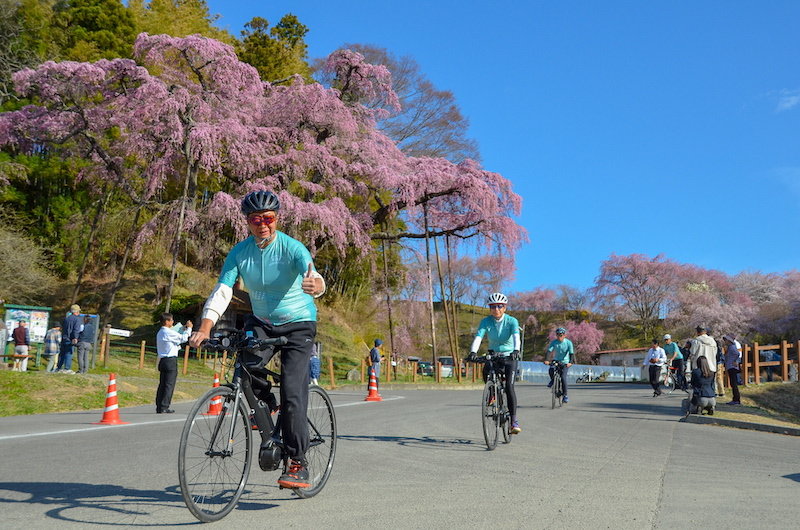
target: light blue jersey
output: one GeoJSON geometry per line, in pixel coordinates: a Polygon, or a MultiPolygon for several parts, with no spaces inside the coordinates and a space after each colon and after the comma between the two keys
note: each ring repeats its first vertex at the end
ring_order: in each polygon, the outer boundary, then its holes
{"type": "Polygon", "coordinates": [[[557,339],[553,340],[548,347],[547,352],[554,352],[553,359],[566,364],[574,362],[574,347],[572,342],[569,339],[565,338],[562,342],[557,339]]]}
{"type": "Polygon", "coordinates": [[[303,277],[312,261],[310,253],[303,244],[278,230],[274,240],[263,249],[258,248],[253,235],[234,246],[225,261],[218,281],[232,288],[240,276],[243,280],[244,284],[249,293],[254,314],[277,325],[296,322],[317,320],[317,310],[312,296],[303,292],[301,286],[303,277]]]}
{"type": "Polygon", "coordinates": [[[519,325],[518,320],[514,317],[504,314],[502,319],[498,321],[492,316],[485,317],[479,324],[476,336],[481,337],[488,336],[488,349],[500,353],[509,354],[514,351],[514,335],[519,333],[519,325]]]}

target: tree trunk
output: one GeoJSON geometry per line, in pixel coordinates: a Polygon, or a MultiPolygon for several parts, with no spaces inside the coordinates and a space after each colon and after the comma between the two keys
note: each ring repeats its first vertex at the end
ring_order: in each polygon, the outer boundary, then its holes
{"type": "Polygon", "coordinates": [[[136,229],[144,204],[140,203],[137,207],[135,215],[132,223],[131,230],[127,240],[122,260],[120,264],[115,282],[107,297],[106,302],[101,312],[101,319],[99,329],[103,329],[110,319],[112,309],[115,297],[118,291],[126,269],[128,258],[130,254],[136,234],[136,229]]]}
{"type": "Polygon", "coordinates": [[[449,235],[445,238],[447,262],[447,273],[449,281],[449,290],[450,306],[452,314],[452,322],[454,323],[453,330],[453,340],[457,351],[459,346],[458,341],[458,331],[457,308],[457,304],[454,295],[454,281],[451,264],[452,260],[451,255],[450,240],[449,235]]]}
{"type": "MultiPolygon", "coordinates": [[[[188,195],[190,187],[190,183],[193,182],[196,188],[197,168],[196,164],[188,163],[187,168],[187,172],[185,180],[177,229],[175,235],[172,252],[172,260],[170,278],[169,282],[165,307],[165,312],[169,312],[171,304],[174,285],[175,281],[177,264],[182,234],[188,199],[188,195]]],[[[187,152],[187,163],[189,157],[187,152]]]]}
{"type": "Polygon", "coordinates": [[[448,340],[450,347],[451,356],[453,357],[453,369],[456,373],[456,378],[460,383],[460,367],[457,361],[458,359],[457,353],[453,339],[453,324],[451,321],[451,316],[447,302],[446,293],[438,243],[438,239],[434,237],[434,247],[436,256],[437,266],[442,304],[442,308],[445,316],[448,334],[448,340]]]}
{"type": "Polygon", "coordinates": [[[431,264],[429,237],[429,231],[427,207],[427,203],[423,205],[425,232],[426,262],[426,268],[428,284],[428,290],[430,321],[432,356],[432,365],[436,371],[437,367],[437,351],[436,338],[435,319],[433,299],[433,290],[431,264]]]}
{"type": "Polygon", "coordinates": [[[382,241],[383,264],[384,272],[384,284],[386,300],[388,321],[390,337],[390,351],[393,359],[395,350],[393,332],[393,322],[391,298],[388,274],[388,259],[387,255],[386,242],[382,241]]]}
{"type": "Polygon", "coordinates": [[[86,244],[81,264],[71,298],[69,305],[76,304],[84,275],[86,270],[89,257],[94,246],[97,233],[105,215],[106,209],[112,193],[107,184],[104,188],[103,196],[98,202],[97,209],[93,218],[86,244]]]}

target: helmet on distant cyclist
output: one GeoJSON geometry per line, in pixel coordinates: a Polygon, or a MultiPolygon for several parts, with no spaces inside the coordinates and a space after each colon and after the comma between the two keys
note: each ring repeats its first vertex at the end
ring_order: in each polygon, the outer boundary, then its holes
{"type": "Polygon", "coordinates": [[[497,292],[490,294],[487,301],[487,305],[500,304],[508,304],[508,298],[504,294],[497,292]]]}
{"type": "Polygon", "coordinates": [[[254,212],[263,211],[278,211],[280,208],[280,203],[277,196],[269,191],[259,190],[248,193],[242,200],[241,205],[241,210],[244,215],[248,215],[254,212]]]}
{"type": "Polygon", "coordinates": [[[560,327],[556,329],[555,332],[557,335],[561,334],[565,335],[567,332],[566,328],[560,327]]]}

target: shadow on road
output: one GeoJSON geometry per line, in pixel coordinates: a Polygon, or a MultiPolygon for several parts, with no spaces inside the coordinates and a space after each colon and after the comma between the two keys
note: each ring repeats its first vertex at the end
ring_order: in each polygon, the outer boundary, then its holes
{"type": "Polygon", "coordinates": [[[795,474],[784,475],[783,478],[786,478],[792,480],[796,482],[800,482],[800,473],[793,473],[795,474]]]}
{"type": "Polygon", "coordinates": [[[152,524],[138,520],[152,516],[154,512],[172,508],[186,509],[177,486],[164,490],[139,490],[111,484],[68,483],[56,482],[0,482],[0,505],[13,503],[38,504],[50,508],[45,512],[46,516],[56,520],[75,522],[90,525],[133,527],[162,526],[181,526],[194,523],[167,524],[163,521],[169,518],[159,516],[152,524]],[[66,512],[79,508],[81,517],[72,517],[66,512]],[[95,510],[106,515],[91,517],[95,510]],[[118,523],[113,520],[114,516],[119,518],[118,523]]]}
{"type": "MultiPolygon", "coordinates": [[[[478,447],[478,443],[473,440],[458,438],[436,438],[427,436],[423,437],[390,436],[352,435],[339,435],[338,440],[363,441],[374,441],[395,443],[402,446],[412,446],[428,448],[473,449],[478,447]]],[[[481,448],[483,448],[482,441],[481,448]]]]}

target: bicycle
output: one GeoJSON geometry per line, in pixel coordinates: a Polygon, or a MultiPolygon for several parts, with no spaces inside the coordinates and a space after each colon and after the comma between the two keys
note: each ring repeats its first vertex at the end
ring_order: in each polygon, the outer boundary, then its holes
{"type": "Polygon", "coordinates": [[[561,362],[553,360],[549,363],[554,369],[553,380],[553,384],[551,388],[551,408],[555,409],[557,404],[560,408],[563,404],[563,390],[561,374],[564,366],[561,362]]]}
{"type": "MultiPolygon", "coordinates": [[[[677,368],[673,366],[669,366],[666,375],[665,373],[664,384],[667,389],[668,394],[671,394],[677,387],[684,391],[688,393],[688,391],[685,387],[681,388],[678,384],[678,377],[677,368]]],[[[684,381],[686,380],[684,373],[684,381]]]]}
{"type": "MultiPolygon", "coordinates": [[[[249,332],[234,331],[222,333],[205,343],[204,347],[211,351],[229,351],[234,368],[233,381],[211,389],[193,405],[181,432],[178,466],[181,494],[188,509],[199,521],[208,522],[220,520],[233,510],[246,487],[253,457],[252,438],[255,425],[262,439],[258,453],[259,467],[265,471],[275,471],[282,465],[286,469],[288,457],[280,438],[280,422],[272,419],[280,414],[280,405],[273,394],[271,379],[279,383],[281,374],[266,368],[276,349],[287,342],[286,338],[257,339],[249,332]],[[220,403],[221,411],[217,414],[205,410],[210,404],[220,403]],[[258,400],[254,388],[268,401],[258,400]]],[[[311,484],[310,488],[296,488],[292,491],[301,498],[310,498],[320,492],[330,476],[336,450],[337,431],[335,415],[331,399],[320,386],[310,386],[307,412],[310,443],[305,456],[311,484]]]]}
{"type": "Polygon", "coordinates": [[[586,371],[574,381],[577,383],[588,382],[590,382],[593,380],[593,375],[591,371],[586,371]]]}
{"type": "Polygon", "coordinates": [[[491,451],[496,448],[499,438],[498,434],[502,432],[504,443],[509,444],[512,436],[511,431],[512,426],[510,412],[507,404],[505,370],[499,369],[497,365],[498,361],[505,358],[490,350],[482,359],[474,359],[473,362],[486,364],[488,368],[486,380],[482,396],[482,427],[487,449],[491,451]]]}

